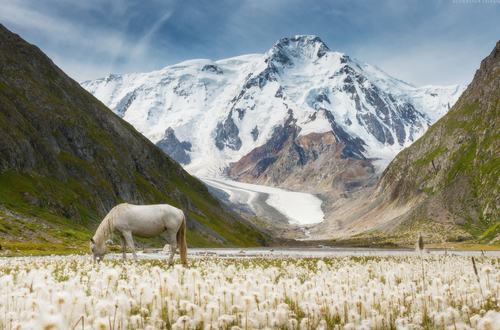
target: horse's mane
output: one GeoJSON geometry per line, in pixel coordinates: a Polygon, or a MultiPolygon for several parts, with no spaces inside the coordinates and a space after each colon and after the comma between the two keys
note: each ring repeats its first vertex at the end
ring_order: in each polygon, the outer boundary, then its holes
{"type": "Polygon", "coordinates": [[[101,246],[105,244],[106,240],[111,236],[115,228],[116,220],[116,214],[120,205],[116,206],[108,213],[99,226],[94,236],[95,243],[97,246],[101,246]]]}

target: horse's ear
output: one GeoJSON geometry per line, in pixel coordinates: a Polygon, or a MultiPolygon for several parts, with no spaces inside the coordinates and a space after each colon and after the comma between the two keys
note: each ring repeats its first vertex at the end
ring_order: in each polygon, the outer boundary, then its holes
{"type": "Polygon", "coordinates": [[[90,240],[94,245],[95,243],[95,242],[93,238],[90,238],[90,240]]]}

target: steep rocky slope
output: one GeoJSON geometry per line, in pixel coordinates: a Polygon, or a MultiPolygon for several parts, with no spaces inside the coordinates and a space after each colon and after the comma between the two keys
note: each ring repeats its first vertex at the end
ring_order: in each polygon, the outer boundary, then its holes
{"type": "MultiPolygon", "coordinates": [[[[262,146],[256,148],[242,158],[232,166],[229,176],[238,181],[273,186],[285,187],[292,190],[328,194],[337,186],[343,192],[354,187],[371,186],[376,182],[370,178],[375,177],[375,167],[370,160],[361,155],[347,154],[356,143],[362,146],[360,141],[346,137],[346,142],[338,141],[338,132],[330,131],[323,133],[310,133],[306,135],[300,135],[301,128],[295,125],[296,121],[291,112],[288,120],[275,130],[275,134],[262,146]]],[[[326,114],[320,112],[319,116],[326,114]]]]}
{"type": "MultiPolygon", "coordinates": [[[[169,203],[188,211],[190,216],[188,223],[188,244],[196,246],[242,245],[257,245],[265,242],[266,236],[239,216],[228,211],[211,195],[203,184],[183,170],[178,164],[126,122],[116,115],[64,73],[36,47],[30,44],[0,25],[0,203],[6,208],[28,216],[48,221],[61,230],[77,230],[69,233],[74,244],[87,243],[85,239],[104,215],[117,203],[126,202],[142,204],[151,203],[169,203]]],[[[10,239],[24,239],[14,234],[21,232],[9,229],[19,225],[14,216],[4,209],[0,235],[10,239]]]]}
{"type": "MultiPolygon", "coordinates": [[[[347,208],[338,207],[345,211],[343,220],[339,211],[336,216],[338,234],[353,234],[374,226],[369,235],[393,235],[402,239],[406,235],[415,236],[420,231],[424,231],[436,241],[445,240],[464,240],[476,237],[488,242],[495,241],[500,233],[500,197],[499,193],[500,171],[500,41],[489,56],[483,60],[471,83],[451,110],[435,124],[416,142],[398,154],[383,173],[380,180],[371,194],[362,196],[356,212],[346,213],[347,208]]],[[[331,218],[330,225],[335,222],[331,218]]]]}

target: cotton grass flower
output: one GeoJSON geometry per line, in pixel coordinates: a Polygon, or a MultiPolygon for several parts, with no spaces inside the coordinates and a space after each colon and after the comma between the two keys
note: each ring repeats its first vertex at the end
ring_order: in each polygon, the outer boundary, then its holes
{"type": "Polygon", "coordinates": [[[40,321],[41,328],[44,330],[62,330],[66,328],[62,322],[62,320],[61,315],[45,315],[40,321]]]}
{"type": "Polygon", "coordinates": [[[43,319],[50,316],[59,317],[59,328],[70,329],[81,319],[87,329],[101,327],[108,329],[182,329],[229,329],[234,326],[244,329],[351,329],[412,329],[434,327],[457,330],[472,326],[492,329],[500,314],[496,311],[500,288],[500,268],[495,257],[485,256],[475,260],[479,275],[489,278],[485,283],[478,282],[469,257],[448,255],[443,268],[443,258],[430,254],[407,254],[398,256],[355,258],[339,255],[324,259],[276,258],[239,258],[227,259],[195,258],[188,268],[177,265],[172,268],[164,268],[160,261],[148,260],[139,264],[129,263],[122,264],[107,259],[95,267],[90,260],[79,257],[55,257],[30,261],[0,260],[0,282],[9,286],[0,286],[0,329],[10,330],[17,327],[21,329],[39,327],[43,319]],[[425,273],[421,268],[425,258],[425,273]],[[486,286],[481,295],[481,284],[486,286]],[[422,282],[424,275],[427,283],[422,282]]]}

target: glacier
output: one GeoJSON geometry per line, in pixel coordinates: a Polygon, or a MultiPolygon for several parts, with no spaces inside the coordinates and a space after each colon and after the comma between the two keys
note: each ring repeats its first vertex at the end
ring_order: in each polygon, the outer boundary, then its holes
{"type": "Polygon", "coordinates": [[[239,203],[248,205],[252,209],[253,213],[262,218],[263,216],[257,207],[259,195],[264,194],[266,198],[263,202],[270,206],[287,218],[290,224],[302,226],[320,223],[324,220],[325,215],[321,207],[322,201],[317,197],[311,194],[291,191],[273,187],[237,182],[230,180],[205,178],[203,181],[208,185],[226,192],[229,196],[229,202],[235,204],[239,203]]]}

